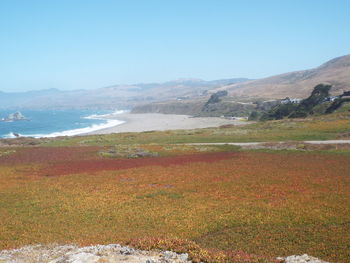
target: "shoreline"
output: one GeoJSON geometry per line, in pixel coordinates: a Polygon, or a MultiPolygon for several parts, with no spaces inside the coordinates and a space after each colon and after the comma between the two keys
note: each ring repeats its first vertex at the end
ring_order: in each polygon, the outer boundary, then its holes
{"type": "Polygon", "coordinates": [[[81,136],[86,135],[108,134],[112,133],[135,132],[158,131],[190,129],[202,128],[217,127],[224,125],[244,125],[248,122],[239,120],[231,120],[220,117],[193,117],[189,115],[164,114],[156,113],[142,113],[138,114],[134,113],[121,113],[117,114],[109,114],[99,119],[112,120],[116,120],[123,121],[123,123],[110,127],[86,133],[80,134],[81,136]]]}
{"type": "Polygon", "coordinates": [[[66,136],[70,137],[77,136],[118,133],[131,132],[163,131],[170,130],[185,130],[201,128],[218,127],[224,125],[244,125],[249,123],[243,120],[232,120],[221,117],[193,117],[189,115],[168,114],[154,113],[134,113],[117,111],[112,113],[100,115],[94,114],[82,118],[101,120],[105,121],[105,123],[99,124],[93,124],[87,127],[73,129],[56,132],[47,133],[27,134],[17,133],[11,132],[5,136],[0,138],[1,139],[8,139],[21,137],[44,138],[52,138],[66,136]]]}
{"type": "MultiPolygon", "coordinates": [[[[108,113],[101,114],[96,110],[29,110],[28,114],[32,117],[25,120],[30,120],[30,122],[26,122],[26,124],[22,124],[23,120],[6,121],[4,126],[0,127],[0,139],[9,139],[22,137],[41,138],[52,138],[66,136],[76,136],[116,126],[122,123],[118,118],[110,119],[105,118],[119,113],[123,113],[126,111],[108,111],[108,113]],[[56,121],[49,121],[57,119],[60,125],[56,125],[56,121]],[[73,118],[67,115],[73,114],[73,118]]],[[[3,123],[1,119],[0,123],[3,123]]],[[[5,109],[5,113],[7,114],[5,109]]]]}

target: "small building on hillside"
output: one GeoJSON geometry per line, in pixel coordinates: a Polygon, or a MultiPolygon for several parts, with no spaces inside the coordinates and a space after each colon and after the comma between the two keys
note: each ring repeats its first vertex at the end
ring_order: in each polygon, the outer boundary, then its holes
{"type": "Polygon", "coordinates": [[[294,104],[301,103],[299,102],[303,99],[294,98],[290,98],[288,97],[286,98],[282,100],[281,99],[281,104],[285,104],[292,103],[294,104]]]}

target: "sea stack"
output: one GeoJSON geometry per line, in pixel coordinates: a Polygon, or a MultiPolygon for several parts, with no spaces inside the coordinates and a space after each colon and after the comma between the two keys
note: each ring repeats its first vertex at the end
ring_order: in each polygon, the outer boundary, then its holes
{"type": "Polygon", "coordinates": [[[17,112],[9,114],[7,117],[2,119],[2,121],[9,122],[24,120],[28,120],[21,112],[17,111],[17,112]]]}

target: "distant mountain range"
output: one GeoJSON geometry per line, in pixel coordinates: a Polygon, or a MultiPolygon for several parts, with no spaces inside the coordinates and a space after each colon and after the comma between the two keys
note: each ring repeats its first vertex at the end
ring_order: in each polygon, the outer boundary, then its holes
{"type": "Polygon", "coordinates": [[[179,98],[180,99],[188,99],[195,98],[206,95],[207,91],[227,85],[248,81],[248,79],[242,78],[237,78],[233,79],[227,79],[208,81],[197,79],[183,79],[161,83],[145,83],[130,85],[117,85],[101,88],[89,90],[83,90],[63,91],[56,89],[52,89],[33,91],[8,93],[0,92],[0,108],[48,109],[120,109],[131,108],[137,105],[166,100],[179,98]]]}
{"type": "Polygon", "coordinates": [[[275,99],[288,97],[297,98],[304,98],[308,96],[316,85],[323,83],[332,84],[331,94],[338,95],[345,91],[350,90],[350,55],[345,55],[347,56],[338,57],[327,62],[316,68],[312,69],[293,72],[283,74],[261,79],[227,85],[219,88],[216,90],[227,90],[231,96],[246,96],[266,98],[275,98],[275,99]]]}
{"type": "Polygon", "coordinates": [[[221,90],[228,90],[228,95],[232,97],[279,99],[287,97],[296,98],[304,98],[308,96],[316,85],[323,83],[332,84],[331,94],[336,95],[340,94],[344,91],[350,90],[350,55],[333,59],[316,68],[312,69],[293,72],[255,80],[251,80],[244,78],[238,78],[208,81],[197,79],[182,79],[161,83],[143,83],[131,85],[116,85],[90,90],[82,90],[64,91],[53,89],[34,91],[10,93],[0,92],[0,108],[55,109],[130,109],[138,106],[156,102],[173,101],[188,101],[208,98],[211,94],[221,90]]]}

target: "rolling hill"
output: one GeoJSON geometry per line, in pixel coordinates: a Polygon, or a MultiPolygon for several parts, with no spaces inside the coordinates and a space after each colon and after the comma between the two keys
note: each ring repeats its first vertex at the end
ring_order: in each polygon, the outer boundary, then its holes
{"type": "Polygon", "coordinates": [[[197,98],[206,94],[208,90],[214,89],[226,85],[246,81],[249,79],[239,78],[236,79],[227,79],[208,81],[197,79],[183,79],[161,83],[145,83],[130,85],[117,85],[89,90],[80,89],[80,90],[65,91],[54,89],[41,90],[37,91],[17,92],[10,93],[0,92],[0,108],[4,109],[7,108],[45,109],[118,109],[132,108],[137,105],[166,100],[180,98],[197,98]]]}
{"type": "Polygon", "coordinates": [[[331,60],[314,69],[305,70],[287,73],[256,80],[251,80],[244,78],[238,78],[208,81],[197,79],[182,79],[160,83],[142,83],[130,85],[116,85],[89,90],[83,89],[68,91],[53,89],[34,91],[11,93],[0,92],[0,108],[55,109],[117,109],[115,108],[129,109],[144,105],[152,104],[152,111],[159,111],[157,103],[154,107],[155,103],[161,102],[162,107],[170,102],[172,104],[171,109],[185,104],[179,100],[186,100],[184,110],[192,106],[193,103],[197,104],[205,102],[211,94],[221,90],[228,90],[228,97],[237,98],[254,98],[279,99],[287,97],[296,98],[303,98],[307,97],[315,86],[321,83],[327,83],[332,85],[331,94],[336,95],[343,93],[344,90],[350,90],[350,55],[346,55],[331,60]]]}
{"type": "Polygon", "coordinates": [[[341,94],[345,90],[350,90],[350,55],[346,55],[331,60],[314,69],[304,70],[287,73],[256,80],[249,81],[242,83],[229,84],[216,90],[227,90],[230,96],[246,96],[266,98],[274,98],[278,99],[287,97],[300,98],[304,98],[308,96],[316,85],[322,83],[327,83],[333,85],[331,93],[335,95],[341,94]]]}

